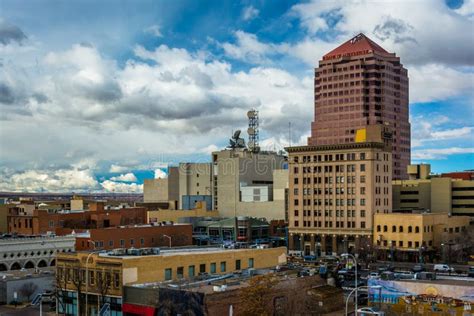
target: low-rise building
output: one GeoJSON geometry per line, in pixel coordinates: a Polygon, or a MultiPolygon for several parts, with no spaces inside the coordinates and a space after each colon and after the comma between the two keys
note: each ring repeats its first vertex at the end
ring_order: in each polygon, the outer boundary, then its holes
{"type": "Polygon", "coordinates": [[[7,220],[8,220],[9,232],[24,235],[38,235],[43,234],[60,232],[62,228],[81,229],[97,228],[136,224],[145,224],[147,220],[146,208],[127,208],[105,209],[104,203],[100,202],[89,203],[89,210],[74,211],[68,210],[54,211],[43,209],[34,209],[31,214],[22,213],[16,208],[10,208],[7,220]]]}
{"type": "MultiPolygon", "coordinates": [[[[442,245],[447,245],[455,242],[459,245],[463,244],[460,240],[469,226],[470,217],[466,216],[451,216],[447,213],[428,213],[424,212],[402,213],[396,212],[387,214],[374,214],[374,222],[373,243],[377,248],[382,250],[385,258],[392,256],[396,256],[399,261],[417,261],[423,258],[432,260],[436,252],[443,252],[442,245]]],[[[453,246],[453,248],[445,251],[454,251],[457,246],[453,246]]]]}
{"type": "Polygon", "coordinates": [[[155,248],[141,249],[116,250],[103,253],[80,252],[57,255],[57,271],[58,283],[63,288],[59,289],[63,294],[58,305],[60,313],[79,313],[87,309],[90,315],[95,314],[105,302],[110,303],[111,312],[116,315],[121,312],[123,291],[124,285],[175,280],[184,278],[191,279],[201,273],[223,275],[232,272],[252,268],[256,269],[273,267],[286,263],[286,248],[252,249],[239,249],[205,248],[190,248],[160,249],[155,248]]]}
{"type": "Polygon", "coordinates": [[[36,295],[45,292],[52,292],[54,288],[54,281],[55,281],[53,268],[38,270],[14,271],[4,272],[0,273],[0,304],[11,304],[12,302],[23,303],[30,303],[36,295]]]}
{"type": "Polygon", "coordinates": [[[71,252],[75,251],[75,236],[39,236],[35,237],[22,238],[10,237],[0,238],[0,271],[19,270],[23,268],[28,269],[39,268],[43,268],[55,265],[55,254],[60,253],[71,252]]]}
{"type": "Polygon", "coordinates": [[[255,270],[253,276],[248,274],[229,274],[218,278],[210,276],[198,280],[181,282],[140,284],[125,286],[124,293],[123,311],[125,315],[153,315],[170,312],[174,314],[191,315],[228,315],[232,314],[239,315],[245,310],[249,313],[251,302],[241,300],[247,295],[265,295],[262,299],[267,306],[257,306],[267,311],[271,315],[281,316],[286,315],[317,315],[339,311],[343,303],[343,293],[342,289],[326,285],[326,281],[318,276],[299,277],[291,271],[283,273],[276,273],[255,270]],[[271,286],[259,292],[253,288],[258,277],[263,284],[271,286]]]}
{"type": "Polygon", "coordinates": [[[183,221],[187,222],[190,218],[209,217],[219,217],[219,212],[212,210],[208,210],[207,203],[203,201],[197,201],[193,209],[183,210],[169,210],[161,209],[147,212],[147,223],[170,222],[179,222],[183,221]]]}
{"type": "Polygon", "coordinates": [[[467,172],[460,175],[454,173],[435,176],[430,176],[430,165],[423,164],[421,165],[409,165],[407,169],[409,176],[409,180],[396,180],[392,182],[393,190],[393,210],[411,210],[415,209],[422,210],[429,210],[434,213],[448,213],[453,215],[468,216],[474,217],[474,181],[467,172]]]}
{"type": "Polygon", "coordinates": [[[226,241],[248,243],[270,243],[269,228],[270,224],[264,220],[242,216],[240,217],[221,219],[202,219],[193,223],[193,238],[197,244],[219,244],[226,241]]]}
{"type": "Polygon", "coordinates": [[[172,247],[188,246],[192,246],[192,225],[188,224],[179,224],[175,223],[171,224],[154,223],[143,225],[121,226],[95,229],[90,229],[85,232],[76,234],[76,250],[80,251],[87,250],[110,250],[118,248],[172,247]]]}

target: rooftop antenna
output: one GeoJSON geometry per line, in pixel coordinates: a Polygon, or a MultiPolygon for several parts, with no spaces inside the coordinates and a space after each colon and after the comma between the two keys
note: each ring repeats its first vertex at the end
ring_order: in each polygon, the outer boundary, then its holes
{"type": "Polygon", "coordinates": [[[259,142],[259,120],[258,111],[255,109],[251,109],[251,110],[247,112],[248,119],[249,121],[248,130],[247,130],[249,137],[248,147],[250,151],[254,153],[258,153],[260,151],[259,142]]]}

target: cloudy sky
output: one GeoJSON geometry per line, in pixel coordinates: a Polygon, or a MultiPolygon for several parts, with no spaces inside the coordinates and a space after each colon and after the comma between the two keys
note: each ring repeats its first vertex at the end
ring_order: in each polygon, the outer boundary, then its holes
{"type": "Polygon", "coordinates": [[[233,130],[246,127],[246,110],[254,107],[260,110],[262,137],[265,146],[278,149],[288,144],[288,122],[292,123],[292,144],[305,144],[313,114],[313,69],[322,55],[362,31],[388,50],[397,53],[408,70],[410,79],[410,106],[413,142],[412,159],[416,162],[430,162],[435,172],[474,169],[474,4],[473,0],[385,1],[316,1],[300,3],[280,0],[240,1],[52,1],[0,0],[0,191],[78,191],[141,192],[144,178],[160,176],[167,164],[182,161],[209,161],[209,152],[224,147],[233,130]]]}

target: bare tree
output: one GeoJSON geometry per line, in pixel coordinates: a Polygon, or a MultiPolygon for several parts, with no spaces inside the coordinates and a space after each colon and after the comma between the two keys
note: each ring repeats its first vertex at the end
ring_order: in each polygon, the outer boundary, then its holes
{"type": "Polygon", "coordinates": [[[273,287],[278,283],[271,274],[266,275],[262,275],[256,276],[251,278],[249,282],[249,286],[242,289],[240,293],[240,298],[242,309],[239,314],[246,315],[251,315],[270,316],[272,313],[269,307],[270,295],[272,293],[273,287]]]}
{"type": "Polygon", "coordinates": [[[77,293],[78,315],[81,315],[82,307],[81,309],[82,297],[82,288],[85,283],[85,277],[83,272],[82,274],[83,269],[82,271],[79,266],[75,266],[71,267],[72,275],[71,281],[77,293]]]}
{"type": "Polygon", "coordinates": [[[107,295],[110,289],[111,283],[111,276],[110,272],[98,272],[97,275],[97,289],[100,295],[100,306],[103,306],[105,302],[105,298],[107,295]]]}
{"type": "Polygon", "coordinates": [[[19,291],[22,296],[26,297],[28,301],[31,301],[31,298],[34,293],[38,290],[38,286],[34,283],[33,282],[29,282],[24,284],[20,287],[19,291]]]}
{"type": "MultiPolygon", "coordinates": [[[[64,313],[66,306],[64,302],[64,293],[66,292],[67,286],[67,281],[66,276],[62,267],[57,267],[56,270],[55,280],[53,293],[52,294],[55,298],[57,302],[61,305],[61,309],[64,313]]],[[[58,306],[56,306],[56,310],[58,310],[58,306]]]]}

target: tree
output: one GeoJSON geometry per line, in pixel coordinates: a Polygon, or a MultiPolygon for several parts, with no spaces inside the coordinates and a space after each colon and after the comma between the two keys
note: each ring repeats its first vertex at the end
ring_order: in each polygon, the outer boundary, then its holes
{"type": "MultiPolygon", "coordinates": [[[[85,283],[85,273],[81,273],[85,270],[81,270],[80,267],[76,266],[71,268],[70,268],[73,274],[71,280],[77,293],[78,315],[82,315],[80,313],[82,310],[81,306],[82,300],[82,288],[85,283]]],[[[65,270],[69,273],[69,268],[65,270]]],[[[68,278],[71,276],[65,276],[68,278]]]]}
{"type": "Polygon", "coordinates": [[[28,301],[31,301],[31,296],[38,290],[38,286],[32,282],[29,282],[24,284],[20,287],[19,291],[22,296],[26,297],[28,301]]]}
{"type": "MultiPolygon", "coordinates": [[[[57,267],[56,270],[55,280],[53,293],[52,294],[61,307],[61,309],[64,313],[66,306],[64,302],[64,294],[67,288],[67,280],[62,267],[57,267]]],[[[59,313],[58,307],[60,306],[56,306],[56,309],[59,313]]]]}
{"type": "Polygon", "coordinates": [[[254,315],[263,316],[268,316],[272,315],[271,309],[270,298],[273,288],[277,283],[277,281],[271,273],[266,275],[261,275],[253,277],[250,279],[248,287],[242,289],[239,296],[241,309],[239,308],[240,312],[239,314],[251,316],[256,316],[254,315]]]}
{"type": "Polygon", "coordinates": [[[111,276],[110,272],[97,272],[97,289],[100,295],[100,306],[103,306],[105,302],[105,298],[107,295],[109,291],[111,284],[111,276]]]}

